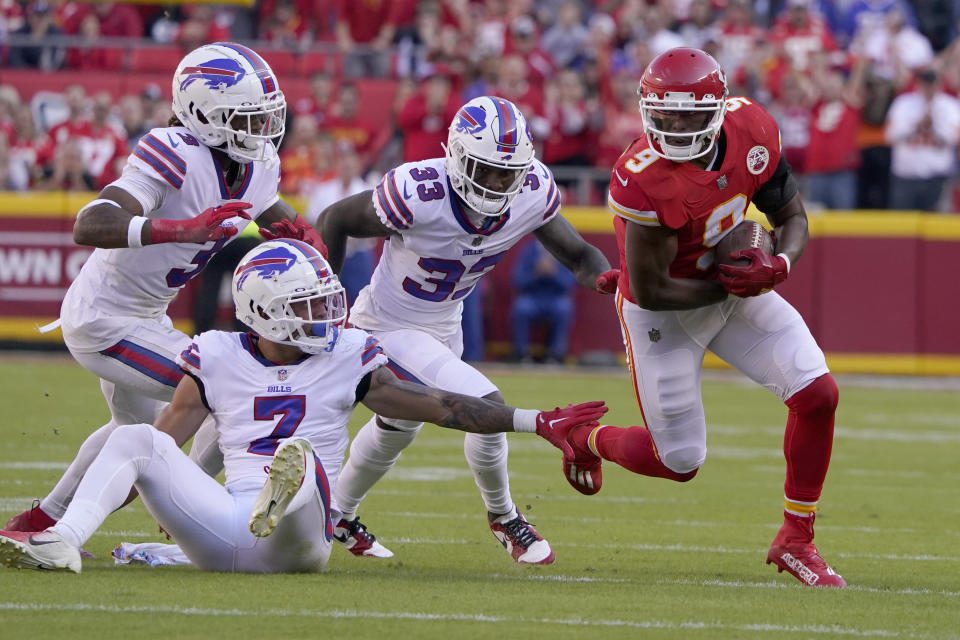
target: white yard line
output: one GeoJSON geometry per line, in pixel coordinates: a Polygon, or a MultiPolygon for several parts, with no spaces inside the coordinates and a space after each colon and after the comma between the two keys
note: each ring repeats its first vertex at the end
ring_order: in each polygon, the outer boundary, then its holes
{"type": "Polygon", "coordinates": [[[470,613],[438,613],[399,611],[394,612],[342,609],[319,610],[301,609],[273,609],[253,610],[166,606],[136,606],[124,607],[113,605],[78,603],[46,604],[24,602],[0,602],[0,610],[37,612],[42,611],[60,611],[71,612],[157,614],[210,617],[298,617],[328,619],[361,619],[406,620],[433,622],[478,622],[482,623],[555,625],[581,627],[683,630],[709,632],[721,630],[768,634],[774,632],[813,635],[836,635],[861,637],[932,639],[945,636],[907,633],[885,629],[863,629],[831,625],[786,625],[771,623],[731,624],[715,621],[650,619],[645,620],[562,618],[550,618],[470,613]]]}

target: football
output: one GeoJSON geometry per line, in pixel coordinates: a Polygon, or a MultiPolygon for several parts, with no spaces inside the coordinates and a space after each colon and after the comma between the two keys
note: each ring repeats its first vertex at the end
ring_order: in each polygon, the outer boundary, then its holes
{"type": "Polygon", "coordinates": [[[751,220],[743,220],[726,234],[715,247],[716,264],[738,265],[742,266],[749,264],[749,260],[742,258],[734,259],[730,257],[732,253],[753,248],[759,248],[771,255],[775,249],[775,244],[772,234],[765,229],[761,224],[751,220]]]}

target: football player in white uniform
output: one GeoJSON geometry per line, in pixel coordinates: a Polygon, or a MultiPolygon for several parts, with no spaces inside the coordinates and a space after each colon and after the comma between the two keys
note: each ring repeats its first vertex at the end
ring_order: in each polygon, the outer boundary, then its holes
{"type": "MultiPolygon", "coordinates": [[[[352,323],[378,338],[390,360],[387,366],[400,377],[443,390],[503,401],[500,391],[483,374],[460,360],[463,345],[460,321],[463,299],[515,244],[531,231],[550,253],[575,274],[582,285],[606,293],[614,292],[617,273],[599,250],[587,243],[560,214],[560,193],[549,169],[534,158],[534,148],[526,121],[516,106],[503,98],[483,96],[470,101],[459,110],[450,127],[445,157],[405,164],[387,173],[376,189],[347,198],[327,208],[318,224],[335,270],[341,267],[347,237],[386,237],[383,253],[370,284],[362,290],[349,316],[352,323]]],[[[376,555],[381,547],[355,517],[360,502],[372,486],[394,465],[403,449],[413,441],[422,423],[374,416],[360,431],[351,444],[350,456],[334,495],[334,505],[343,513],[335,535],[356,555],[376,555]]],[[[518,511],[509,491],[506,436],[499,434],[467,434],[463,448],[487,509],[491,529],[518,563],[552,563],[555,553],[518,511]]]]}
{"type": "Polygon", "coordinates": [[[150,513],[175,539],[188,560],[203,570],[245,572],[320,571],[328,559],[333,528],[330,516],[330,489],[334,485],[348,441],[347,422],[356,402],[396,419],[428,421],[451,428],[482,433],[513,431],[536,432],[559,446],[552,430],[594,425],[607,409],[598,401],[545,412],[517,409],[488,400],[440,391],[400,380],[385,367],[387,360],[376,338],[358,329],[342,328],[347,315],[345,291],[318,250],[303,241],[282,239],[265,243],[247,253],[232,279],[237,317],[258,333],[205,332],[182,351],[177,361],[184,372],[172,400],[154,425],[139,424],[116,427],[87,471],[61,520],[43,533],[0,531],[0,561],[11,567],[81,572],[80,548],[135,486],[150,513]],[[226,486],[222,486],[191,461],[179,448],[212,414],[226,471],[226,486]]]}
{"type": "MultiPolygon", "coordinates": [[[[111,413],[110,421],[91,435],[53,491],[31,509],[11,518],[5,529],[41,531],[62,516],[86,468],[117,425],[152,423],[165,403],[169,402],[182,374],[174,359],[190,342],[190,337],[174,328],[165,310],[180,289],[200,272],[211,258],[252,218],[262,227],[281,224],[289,234],[322,246],[319,235],[278,197],[279,164],[276,147],[283,136],[286,104],[275,75],[259,55],[247,47],[232,43],[218,43],[197,48],[182,59],[173,77],[173,118],[167,127],[156,128],[143,136],[129,158],[121,176],[79,211],[74,229],[76,243],[97,247],[69,289],[61,307],[61,320],[65,344],[78,362],[101,379],[101,388],[111,413]]],[[[212,428],[204,429],[207,438],[197,438],[196,456],[210,452],[216,457],[212,428]]],[[[219,469],[219,460],[212,461],[213,470],[219,469]]]]}

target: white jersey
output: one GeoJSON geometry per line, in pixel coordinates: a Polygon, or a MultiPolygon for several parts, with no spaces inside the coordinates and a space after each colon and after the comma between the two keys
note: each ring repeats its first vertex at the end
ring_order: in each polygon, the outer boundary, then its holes
{"type": "MultiPolygon", "coordinates": [[[[199,245],[194,243],[166,243],[137,248],[95,249],[66,294],[61,311],[65,342],[75,351],[97,351],[115,343],[118,328],[108,322],[111,316],[157,319],[163,316],[169,303],[188,281],[200,273],[210,259],[229,239],[199,245]]],[[[235,192],[230,192],[213,150],[202,144],[184,127],[154,128],[141,139],[128,160],[121,177],[111,184],[137,198],[149,219],[187,220],[212,207],[238,200],[250,203],[249,215],[254,219],[276,202],[280,170],[278,161],[248,163],[245,179],[235,192]]],[[[233,218],[240,229],[248,223],[240,218],[233,218]]]]}
{"type": "Polygon", "coordinates": [[[522,190],[505,214],[498,217],[484,217],[479,221],[456,197],[447,178],[443,157],[402,165],[387,173],[373,193],[373,202],[381,222],[399,235],[389,237],[369,285],[362,290],[351,312],[351,323],[365,329],[385,331],[404,328],[420,328],[444,343],[459,331],[463,299],[474,287],[482,276],[494,268],[508,250],[528,234],[550,221],[560,210],[560,193],[548,168],[537,160],[531,167],[522,190]]]}
{"type": "Polygon", "coordinates": [[[211,331],[200,334],[178,358],[178,364],[199,383],[204,402],[215,419],[219,447],[223,455],[227,488],[232,493],[259,489],[264,482],[263,466],[269,464],[280,441],[293,436],[309,441],[325,470],[331,485],[335,484],[348,442],[347,424],[356,401],[355,391],[363,376],[388,362],[378,341],[359,329],[345,329],[331,353],[305,356],[295,363],[277,364],[264,358],[255,346],[256,336],[252,334],[211,331]]]}

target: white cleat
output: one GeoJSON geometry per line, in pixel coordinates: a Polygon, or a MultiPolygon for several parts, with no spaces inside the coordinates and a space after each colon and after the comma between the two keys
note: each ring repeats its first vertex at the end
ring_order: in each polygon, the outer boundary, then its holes
{"type": "Polygon", "coordinates": [[[286,440],[279,446],[270,465],[269,476],[255,502],[249,521],[249,529],[256,537],[267,537],[273,532],[293,498],[301,486],[308,468],[308,464],[313,458],[312,448],[307,441],[300,439],[286,440]]]}
{"type": "Polygon", "coordinates": [[[385,559],[394,557],[393,552],[377,541],[375,536],[367,531],[366,526],[356,517],[349,521],[341,518],[334,527],[334,538],[344,546],[349,552],[358,557],[368,557],[385,559]]]}
{"type": "Polygon", "coordinates": [[[0,531],[0,563],[11,568],[56,571],[71,571],[79,574],[81,570],[81,558],[79,549],[71,545],[55,532],[48,530],[41,532],[0,531]]]}

